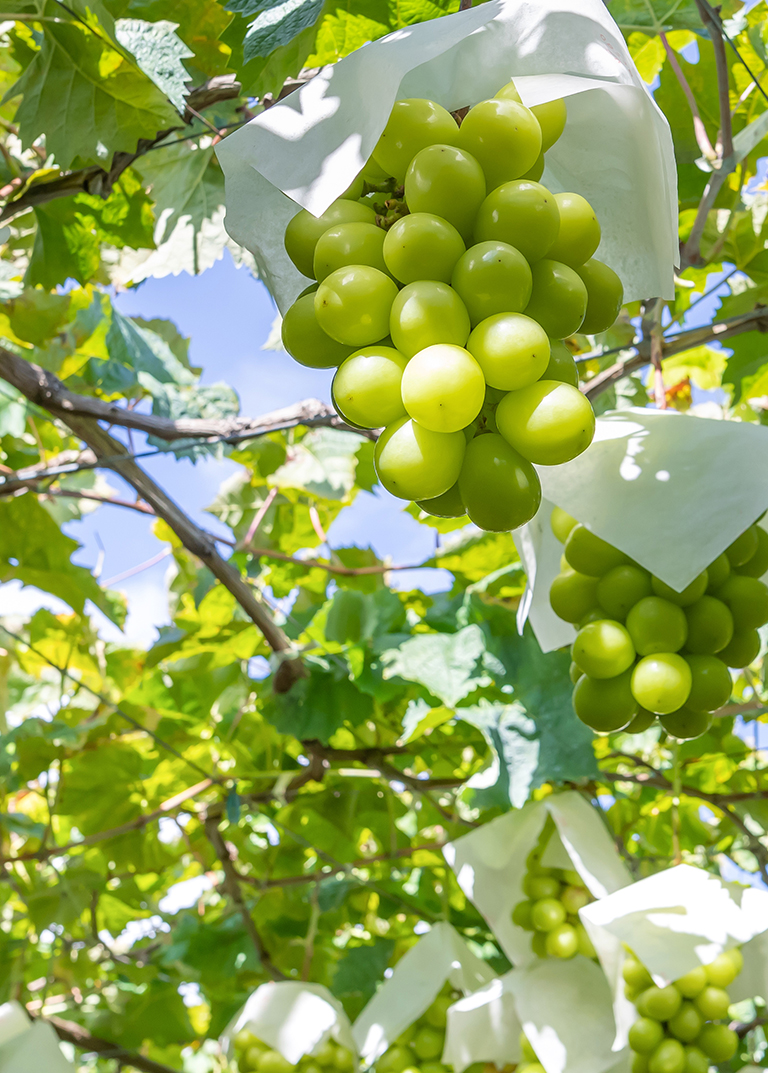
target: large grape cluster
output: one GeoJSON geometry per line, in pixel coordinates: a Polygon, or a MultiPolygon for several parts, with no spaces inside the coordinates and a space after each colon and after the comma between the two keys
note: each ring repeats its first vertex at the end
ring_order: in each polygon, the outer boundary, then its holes
{"type": "Polygon", "coordinates": [[[578,916],[579,910],[593,900],[577,871],[546,867],[541,864],[546,846],[554,831],[552,818],[548,817],[537,844],[526,859],[527,870],[522,883],[523,892],[527,897],[512,909],[512,920],[515,925],[532,932],[531,949],[540,958],[553,957],[568,959],[579,953],[594,959],[595,952],[588,935],[578,916]]]}
{"type": "Polygon", "coordinates": [[[734,948],[722,954],[709,964],[695,968],[673,983],[663,988],[656,986],[644,965],[634,957],[626,958],[623,968],[626,995],[634,1004],[640,1016],[629,1030],[629,1044],[633,1052],[632,1073],[708,1073],[710,1065],[731,1061],[739,1045],[736,1032],[721,1022],[728,1017],[730,998],[726,989],[737,977],[743,965],[743,959],[739,950],[734,948]]]}
{"type": "MultiPolygon", "coordinates": [[[[448,1008],[460,998],[460,994],[446,985],[432,1004],[395,1042],[377,1061],[374,1068],[376,1073],[449,1073],[452,1068],[441,1063],[445,1040],[448,1008]]],[[[469,1066],[465,1073],[493,1073],[495,1067],[478,1063],[469,1066]]]]}
{"type": "Polygon", "coordinates": [[[296,1065],[292,1065],[282,1054],[262,1041],[250,1029],[242,1029],[234,1036],[233,1043],[238,1073],[352,1073],[356,1065],[352,1052],[347,1048],[331,1040],[320,1045],[313,1054],[302,1057],[296,1065]]]}
{"type": "Polygon", "coordinates": [[[760,579],[768,569],[768,533],[754,523],[680,593],[674,590],[557,507],[550,520],[554,534],[565,545],[561,571],[550,588],[550,605],[560,618],[579,627],[572,649],[573,706],[579,719],[601,734],[624,729],[634,734],[651,727],[657,716],[666,733],[683,740],[699,737],[712,724],[712,713],[729,701],[732,684],[729,668],[744,668],[757,658],[761,645],[758,628],[768,622],[768,588],[760,579]]]}
{"type": "Polygon", "coordinates": [[[443,517],[467,516],[481,528],[506,532],[532,519],[540,503],[541,487],[533,464],[558,465],[584,452],[594,434],[594,415],[588,400],[580,393],[575,362],[563,339],[578,331],[594,334],[610,327],[620,310],[624,290],[615,271],[593,257],[602,236],[591,205],[577,193],[553,194],[540,183],[546,152],[563,133],[567,107],[561,99],[528,110],[510,82],[493,98],[473,106],[460,121],[439,105],[426,99],[398,100],[367,165],[347,191],[318,218],[303,209],[290,220],[285,233],[285,250],[309,283],[283,319],[284,348],[302,365],[338,368],[333,381],[333,403],[346,422],[359,428],[383,428],[374,453],[380,483],[397,497],[418,502],[426,512],[443,517]]]}

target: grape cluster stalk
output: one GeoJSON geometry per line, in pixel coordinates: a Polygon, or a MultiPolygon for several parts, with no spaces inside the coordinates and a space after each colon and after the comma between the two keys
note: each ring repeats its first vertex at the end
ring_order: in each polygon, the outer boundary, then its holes
{"type": "Polygon", "coordinates": [[[560,618],[579,627],[571,649],[574,711],[585,724],[602,735],[623,729],[630,733],[644,732],[658,720],[666,733],[681,740],[697,739],[709,729],[715,712],[729,701],[732,685],[730,669],[747,668],[759,655],[761,644],[758,628],[768,622],[768,587],[761,579],[768,569],[768,533],[755,522],[682,591],[676,591],[556,506],[551,517],[552,532],[564,546],[560,572],[550,587],[550,605],[560,618]]]}
{"type": "Polygon", "coordinates": [[[626,997],[635,1005],[639,1016],[629,1030],[629,1044],[633,1054],[632,1073],[708,1073],[710,1066],[730,1061],[738,1047],[738,1035],[722,1021],[727,1019],[731,1001],[726,989],[737,977],[744,965],[740,949],[734,948],[723,953],[707,965],[698,966],[668,986],[657,987],[646,967],[634,956],[627,957],[622,968],[626,997]]]}
{"type": "Polygon", "coordinates": [[[283,318],[282,339],[286,351],[303,366],[337,368],[332,391],[337,413],[353,427],[382,430],[374,452],[378,481],[395,496],[417,502],[426,513],[439,517],[468,518],[484,530],[509,531],[531,520],[541,503],[541,485],[534,465],[555,466],[573,459],[590,446],[596,423],[591,404],[579,390],[576,364],[564,340],[578,331],[594,335],[612,326],[622,306],[623,288],[617,273],[594,257],[602,236],[594,208],[576,192],[554,194],[541,184],[545,154],[566,129],[567,107],[561,99],[527,109],[510,81],[494,97],[472,106],[461,121],[432,100],[398,100],[368,163],[347,190],[319,218],[302,209],[286,225],[285,250],[308,284],[283,318]]]}
{"type": "Polygon", "coordinates": [[[320,1044],[313,1053],[302,1057],[295,1065],[291,1064],[279,1051],[270,1047],[248,1029],[242,1029],[234,1036],[233,1043],[238,1073],[353,1073],[357,1064],[353,1054],[350,1050],[331,1039],[320,1044]]]}

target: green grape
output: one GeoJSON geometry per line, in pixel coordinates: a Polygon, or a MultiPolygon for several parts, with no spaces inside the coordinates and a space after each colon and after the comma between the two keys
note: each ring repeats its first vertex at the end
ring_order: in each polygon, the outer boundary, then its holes
{"type": "Polygon", "coordinates": [[[696,1046],[713,1062],[718,1064],[729,1061],[737,1051],[739,1040],[737,1034],[725,1025],[705,1024],[696,1042],[696,1046]]]}
{"type": "Polygon", "coordinates": [[[571,648],[571,657],[581,669],[592,678],[611,678],[622,673],[634,663],[635,651],[629,634],[620,623],[606,619],[587,624],[579,632],[571,648]]]}
{"type": "Polygon", "coordinates": [[[591,899],[588,891],[581,885],[575,886],[568,886],[561,893],[560,898],[568,914],[576,916],[581,908],[589,904],[591,899]]]}
{"type": "Polygon", "coordinates": [[[537,323],[521,313],[507,312],[493,315],[482,321],[472,330],[466,347],[479,364],[489,386],[506,391],[522,389],[531,385],[539,379],[549,361],[550,347],[547,335],[537,323]]]}
{"type": "Polygon", "coordinates": [[[541,499],[541,487],[538,476],[532,466],[497,434],[486,434],[475,437],[467,446],[466,454],[459,478],[459,488],[470,519],[481,528],[490,531],[511,531],[531,520],[538,510],[541,499]]]}
{"type": "Polygon", "coordinates": [[[696,712],[713,712],[726,704],[730,697],[732,686],[730,674],[725,664],[714,655],[704,655],[692,654],[684,657],[691,670],[692,680],[691,690],[686,702],[686,707],[696,712]]]}
{"type": "Polygon", "coordinates": [[[396,101],[386,125],[373,151],[373,159],[386,174],[393,176],[399,185],[404,182],[407,170],[414,156],[428,146],[438,144],[457,145],[459,138],[459,128],[453,116],[437,103],[425,99],[414,98],[396,101]]]}
{"type": "Polygon", "coordinates": [[[465,246],[460,234],[451,224],[437,216],[429,213],[420,212],[408,215],[397,221],[386,234],[383,246],[383,253],[387,268],[395,278],[404,284],[413,283],[420,280],[436,280],[449,284],[455,265],[465,251],[465,246]]]}
{"type": "Polygon", "coordinates": [[[470,247],[457,261],[450,282],[465,303],[473,327],[495,314],[512,313],[521,313],[530,300],[532,285],[531,269],[522,254],[508,243],[497,241],[485,241],[470,247]]]}
{"type": "Polygon", "coordinates": [[[407,500],[423,500],[441,495],[454,485],[459,475],[464,457],[466,442],[461,432],[447,433],[434,432],[405,417],[387,427],[378,439],[374,452],[375,469],[381,483],[391,494],[407,500]]]}
{"type": "Polygon", "coordinates": [[[550,604],[556,615],[563,620],[574,624],[582,621],[584,617],[595,605],[597,601],[596,593],[598,581],[597,577],[590,576],[571,570],[556,576],[550,588],[550,604]]]}
{"type": "Polygon", "coordinates": [[[560,465],[582,454],[592,441],[595,429],[595,416],[589,401],[577,388],[561,382],[541,380],[519,390],[511,391],[497,406],[496,421],[499,431],[510,444],[532,463],[543,465],[560,465]]]}
{"type": "Polygon", "coordinates": [[[691,1002],[683,1002],[679,1010],[668,1022],[668,1028],[672,1035],[684,1043],[690,1043],[698,1036],[703,1024],[703,1019],[697,1007],[691,1002]]]}
{"type": "Polygon", "coordinates": [[[707,984],[708,979],[704,966],[698,966],[673,982],[676,989],[686,998],[691,999],[696,997],[704,988],[707,984]]]}
{"type": "Polygon", "coordinates": [[[344,192],[340,196],[340,198],[355,201],[359,200],[363,196],[365,181],[361,172],[350,184],[344,192]]]}
{"type": "Polygon", "coordinates": [[[674,589],[656,577],[652,577],[652,586],[654,594],[681,607],[687,607],[700,599],[706,591],[708,583],[708,575],[706,569],[681,591],[674,589]]]}
{"type": "Polygon", "coordinates": [[[565,959],[570,959],[578,953],[579,945],[578,933],[573,925],[568,923],[564,923],[547,932],[545,948],[549,956],[565,959]]]}
{"type": "Polygon", "coordinates": [[[752,525],[733,541],[724,552],[732,568],[744,565],[757,551],[758,544],[757,525],[752,525]]]}
{"type": "Polygon", "coordinates": [[[318,241],[314,253],[314,276],[320,282],[337,269],[353,265],[367,265],[387,274],[387,269],[382,252],[386,232],[377,226],[365,223],[349,223],[335,226],[325,231],[318,241]]]}
{"type": "Polygon", "coordinates": [[[529,303],[525,310],[526,314],[539,322],[550,337],[561,339],[578,331],[583,321],[587,303],[587,291],[578,274],[569,266],[548,257],[539,261],[532,266],[532,291],[529,303]]]}
{"type": "Polygon", "coordinates": [[[594,210],[587,200],[579,194],[568,192],[555,195],[560,215],[560,229],[556,240],[549,253],[550,258],[575,268],[585,263],[592,257],[600,243],[601,229],[594,210]]]}
{"type": "Polygon", "coordinates": [[[682,996],[672,984],[663,988],[653,985],[642,992],[638,998],[635,1004],[641,1016],[648,1017],[660,1021],[667,1021],[677,1013],[682,1003],[682,996]]]}
{"type": "Polygon", "coordinates": [[[518,903],[512,910],[511,918],[513,923],[517,926],[529,931],[533,930],[532,915],[532,911],[533,901],[527,900],[518,903]]]}
{"type": "Polygon", "coordinates": [[[624,961],[622,967],[622,976],[626,984],[635,990],[642,991],[653,986],[653,981],[650,974],[643,964],[639,960],[632,956],[627,956],[624,961]]]}
{"type": "Polygon", "coordinates": [[[651,579],[648,572],[637,566],[630,564],[622,564],[611,569],[601,577],[597,590],[598,602],[611,618],[623,622],[634,605],[651,594],[651,579]]]}
{"type": "Polygon", "coordinates": [[[707,731],[712,724],[713,716],[708,712],[694,711],[685,706],[675,711],[659,717],[659,721],[667,733],[680,740],[692,740],[699,737],[707,731]]]}
{"type": "Polygon", "coordinates": [[[335,1064],[337,1050],[332,1041],[328,1040],[323,1044],[314,1052],[313,1057],[318,1064],[323,1067],[335,1064]]]}
{"type": "Polygon", "coordinates": [[[518,180],[504,184],[496,190],[492,190],[481,205],[475,222],[474,237],[476,242],[491,241],[503,241],[519,250],[530,264],[545,257],[556,240],[559,228],[559,212],[554,195],[538,182],[527,180],[518,180]]]}
{"type": "Polygon", "coordinates": [[[640,1017],[631,1026],[628,1033],[628,1041],[632,1050],[641,1054],[649,1054],[657,1049],[664,1037],[664,1030],[659,1021],[646,1017],[640,1017]]]}
{"type": "Polygon", "coordinates": [[[679,651],[687,640],[687,621],[683,609],[659,597],[652,596],[641,599],[627,614],[626,625],[636,650],[640,656],[648,656],[658,653],[679,651]]]}
{"type": "Polygon", "coordinates": [[[307,1060],[308,1056],[304,1056],[300,1061],[296,1068],[301,1070],[301,1073],[322,1073],[321,1068],[318,1064],[310,1060],[307,1060]]]}
{"type": "Polygon", "coordinates": [[[740,668],[747,667],[757,659],[761,648],[761,639],[757,630],[734,630],[732,638],[728,645],[717,653],[717,657],[723,661],[727,667],[740,668]]]}
{"type": "Polygon", "coordinates": [[[724,552],[707,567],[708,579],[707,593],[712,593],[722,586],[731,574],[731,565],[724,552]]]}
{"type": "Polygon", "coordinates": [[[685,613],[688,625],[688,637],[686,646],[689,651],[696,654],[709,655],[721,652],[731,640],[734,630],[733,618],[729,609],[721,600],[709,595],[705,595],[685,609],[685,613]]]}
{"type": "Polygon", "coordinates": [[[409,358],[426,347],[441,343],[446,343],[464,347],[470,332],[469,316],[463,303],[456,292],[446,284],[436,281],[423,280],[405,286],[397,295],[392,306],[389,328],[395,347],[409,358]]]}
{"type": "Polygon", "coordinates": [[[272,1049],[262,1052],[258,1060],[258,1073],[292,1073],[294,1068],[293,1064],[287,1061],[279,1051],[272,1049]]]}
{"type": "Polygon", "coordinates": [[[768,622],[768,586],[758,579],[733,573],[725,583],[717,592],[717,598],[727,605],[733,617],[735,631],[756,629],[768,622]]]}
{"type": "MultiPolygon", "coordinates": [[[[547,932],[543,932],[535,931],[531,938],[531,948],[533,953],[540,958],[547,958],[546,943],[547,932]]],[[[536,1068],[536,1064],[522,1068],[532,1070],[536,1068]]]]}
{"type": "Polygon", "coordinates": [[[538,121],[542,132],[542,152],[546,152],[553,146],[563,133],[567,118],[567,111],[565,99],[560,98],[538,105],[532,106],[531,110],[538,121]]]}
{"type": "Polygon", "coordinates": [[[744,563],[735,568],[738,573],[755,578],[761,578],[768,570],[768,532],[761,527],[754,526],[757,536],[757,548],[753,555],[744,563]]]}
{"type": "Polygon", "coordinates": [[[598,606],[589,611],[578,624],[579,630],[590,623],[600,621],[605,618],[604,612],[598,606]]]}
{"type": "Polygon", "coordinates": [[[405,198],[410,211],[414,213],[433,213],[452,224],[468,244],[471,240],[473,224],[479,208],[486,196],[486,181],[480,164],[469,154],[454,146],[445,144],[434,144],[416,153],[409,166],[405,179],[405,198]]]}
{"type": "Polygon", "coordinates": [[[420,351],[409,360],[402,375],[401,389],[403,404],[408,414],[422,426],[434,432],[450,433],[460,431],[477,417],[483,405],[485,394],[485,382],[481,367],[466,349],[448,344],[437,344],[420,351]]]}
{"type": "Polygon", "coordinates": [[[577,520],[567,513],[560,507],[554,506],[551,514],[550,521],[551,529],[557,540],[564,544],[573,528],[578,524],[577,520]]]}
{"type": "Polygon", "coordinates": [[[415,1036],[413,1041],[412,1046],[418,1058],[423,1060],[436,1059],[442,1054],[444,1043],[444,1033],[438,1031],[436,1028],[425,1026],[418,1031],[415,1036]]]}
{"type": "Polygon", "coordinates": [[[631,1068],[631,1073],[648,1073],[648,1056],[634,1052],[632,1055],[631,1068]]]}
{"type": "Polygon", "coordinates": [[[549,931],[562,925],[566,918],[566,910],[560,901],[555,898],[544,898],[533,903],[531,917],[534,928],[538,931],[549,931]]]}
{"type": "Polygon", "coordinates": [[[572,661],[569,668],[569,676],[572,683],[575,684],[582,677],[584,672],[578,666],[575,662],[572,661]]]}
{"type": "Polygon", "coordinates": [[[543,174],[545,166],[545,162],[544,153],[542,152],[532,166],[519,178],[536,182],[539,182],[543,174]]]}
{"type": "Polygon", "coordinates": [[[463,516],[466,512],[459,490],[457,481],[450,489],[441,495],[431,499],[418,501],[417,505],[427,513],[435,517],[450,518],[457,518],[463,516]]]}
{"type": "Polygon", "coordinates": [[[486,177],[488,189],[492,190],[504,183],[518,178],[531,168],[536,161],[542,149],[541,127],[531,111],[522,104],[508,98],[504,99],[495,98],[483,101],[471,108],[464,118],[459,131],[459,146],[478,161],[486,177]]]}
{"type": "Polygon", "coordinates": [[[563,341],[550,339],[550,360],[540,379],[558,381],[578,387],[579,383],[579,375],[577,366],[572,354],[563,341]]]}
{"type": "Polygon", "coordinates": [[[649,1073],[683,1073],[685,1065],[685,1055],[682,1044],[677,1039],[665,1039],[650,1056],[648,1066],[649,1073]]]}
{"type": "Polygon", "coordinates": [[[408,359],[396,350],[388,346],[375,345],[361,349],[343,362],[335,374],[332,385],[332,394],[335,406],[345,421],[362,428],[376,428],[388,425],[406,415],[401,393],[401,382],[408,359]]]}
{"type": "Polygon", "coordinates": [[[702,1016],[704,1020],[718,1020],[726,1017],[730,1006],[730,997],[724,988],[707,985],[694,1000],[696,1007],[702,1016]]]}
{"type": "Polygon", "coordinates": [[[619,315],[623,302],[623,286],[620,278],[611,268],[595,258],[591,258],[585,264],[578,266],[576,270],[587,290],[587,307],[585,316],[580,329],[585,334],[594,335],[605,331],[613,325],[619,315]]]}
{"type": "Polygon", "coordinates": [[[684,658],[675,653],[668,652],[645,656],[633,668],[631,686],[632,692],[638,703],[648,710],[660,715],[668,714],[682,707],[686,702],[691,689],[691,670],[684,658]]]}
{"type": "Polygon", "coordinates": [[[335,1066],[336,1070],[340,1073],[350,1073],[354,1069],[356,1064],[354,1056],[351,1050],[345,1046],[338,1045],[336,1049],[335,1066]]]}
{"type": "Polygon", "coordinates": [[[365,182],[375,186],[379,186],[387,182],[391,182],[392,176],[379,166],[371,156],[364,166],[361,172],[361,176],[365,182]]]}
{"type": "Polygon", "coordinates": [[[332,339],[319,325],[315,311],[314,294],[308,294],[298,298],[288,310],[282,322],[281,335],[283,347],[290,356],[301,365],[312,368],[330,368],[339,365],[352,353],[354,348],[332,339]]]}
{"type": "Polygon", "coordinates": [[[631,670],[627,670],[621,675],[607,679],[594,679],[585,674],[575,686],[573,694],[573,704],[576,714],[581,721],[598,733],[607,733],[623,729],[636,714],[638,706],[630,688],[631,670]]]}
{"type": "Polygon", "coordinates": [[[597,958],[597,953],[585,928],[581,923],[577,923],[576,928],[579,945],[579,953],[585,957],[595,959],[597,958]]]}
{"type": "Polygon", "coordinates": [[[684,1048],[685,1056],[685,1062],[684,1073],[709,1073],[709,1060],[705,1054],[697,1047],[688,1045],[684,1048]]]}
{"type": "MultiPolygon", "coordinates": [[[[514,81],[510,81],[503,86],[494,94],[494,99],[509,99],[521,104],[523,103],[515,85],[514,81]]],[[[534,1057],[528,1060],[533,1061],[538,1060],[534,1054],[534,1057]]]]}
{"type": "Polygon", "coordinates": [[[570,566],[576,571],[597,578],[601,577],[612,569],[627,562],[627,556],[593,533],[581,523],[572,528],[565,545],[565,557],[570,566]]]}
{"type": "Polygon", "coordinates": [[[391,1047],[376,1061],[376,1069],[377,1073],[402,1073],[406,1068],[412,1064],[413,1055],[410,1049],[405,1046],[396,1045],[391,1047]]]}
{"type": "Polygon", "coordinates": [[[523,889],[526,894],[535,901],[546,899],[555,899],[559,897],[561,885],[557,879],[549,875],[528,873],[523,882],[523,889]]]}
{"type": "Polygon", "coordinates": [[[743,957],[738,949],[734,948],[720,955],[713,961],[703,967],[708,983],[717,988],[727,988],[737,977],[743,966],[743,957]]]}
{"type": "Polygon", "coordinates": [[[629,734],[637,734],[642,733],[651,727],[656,722],[657,716],[653,713],[641,708],[631,722],[625,729],[625,732],[629,734]]]}
{"type": "Polygon", "coordinates": [[[331,338],[350,346],[363,347],[381,340],[387,335],[393,302],[398,295],[397,286],[391,278],[375,268],[359,265],[341,268],[330,274],[319,286],[314,296],[315,313],[320,326],[331,338]]]}
{"type": "Polygon", "coordinates": [[[312,278],[314,270],[313,264],[316,244],[325,231],[340,224],[357,222],[375,225],[375,211],[357,201],[351,201],[341,198],[331,204],[320,217],[316,217],[303,208],[289,222],[285,229],[284,243],[287,254],[296,267],[303,275],[312,278]]]}

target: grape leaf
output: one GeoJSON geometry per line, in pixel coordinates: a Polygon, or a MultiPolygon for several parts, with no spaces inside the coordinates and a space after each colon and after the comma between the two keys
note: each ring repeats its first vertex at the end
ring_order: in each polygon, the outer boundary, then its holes
{"type": "Polygon", "coordinates": [[[385,650],[380,657],[386,668],[384,678],[399,677],[422,684],[448,707],[453,707],[476,688],[489,685],[492,681],[485,666],[486,640],[479,624],[473,623],[453,634],[424,634],[411,637],[398,648],[385,650]]]}
{"type": "Polygon", "coordinates": [[[245,36],[243,49],[246,62],[257,57],[267,57],[276,49],[287,45],[306,30],[314,25],[323,8],[324,0],[279,0],[279,2],[261,11],[249,26],[245,36]]]}
{"type": "MultiPolygon", "coordinates": [[[[153,399],[152,414],[175,419],[183,417],[216,419],[236,415],[239,411],[239,401],[235,391],[222,381],[211,385],[190,384],[161,384],[152,390],[153,399]]],[[[171,442],[150,436],[147,442],[165,451],[172,452],[177,458],[186,457],[194,460],[213,454],[217,457],[223,457],[224,443],[207,444],[193,441],[181,440],[171,442]]]]}
{"type": "Polygon", "coordinates": [[[311,676],[296,683],[288,694],[273,696],[268,716],[270,721],[280,733],[290,734],[301,739],[318,739],[325,744],[332,734],[347,720],[355,727],[369,718],[373,707],[371,698],[359,692],[350,679],[341,661],[307,657],[305,664],[311,676]]]}
{"type": "Polygon", "coordinates": [[[189,76],[182,62],[193,54],[175,32],[177,24],[163,20],[152,22],[134,18],[118,20],[116,24],[116,37],[120,44],[133,55],[142,71],[153,81],[180,112],[184,109],[184,94],[189,76]]]}
{"type": "Polygon", "coordinates": [[[358,993],[367,999],[372,996],[394,951],[394,941],[386,939],[376,939],[373,944],[367,944],[349,948],[344,957],[340,960],[331,984],[332,993],[339,997],[358,993]]]}
{"type": "Polygon", "coordinates": [[[676,3],[671,3],[667,0],[607,0],[607,6],[611,14],[624,32],[628,34],[634,30],[655,33],[684,29],[701,30],[701,18],[694,0],[682,0],[676,3]]]}
{"type": "Polygon", "coordinates": [[[230,49],[220,38],[232,20],[232,15],[214,0],[185,0],[170,7],[167,0],[107,0],[110,10],[116,15],[146,20],[155,23],[166,18],[170,12],[175,23],[177,35],[192,52],[193,65],[202,75],[209,77],[224,73],[229,66],[230,49]]]}

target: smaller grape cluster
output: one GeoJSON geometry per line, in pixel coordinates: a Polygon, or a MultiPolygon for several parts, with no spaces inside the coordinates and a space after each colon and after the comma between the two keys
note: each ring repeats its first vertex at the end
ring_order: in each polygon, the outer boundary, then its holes
{"type": "Polygon", "coordinates": [[[757,629],[768,622],[768,587],[760,579],[768,570],[768,533],[754,523],[682,591],[677,592],[556,506],[551,517],[552,531],[565,546],[560,572],[550,587],[550,605],[560,618],[579,627],[571,649],[574,710],[581,721],[600,734],[621,730],[636,734],[649,728],[658,719],[665,732],[681,740],[697,738],[710,728],[714,712],[728,702],[733,684],[729,668],[745,668],[757,658],[762,644],[757,629]]]}
{"type": "MultiPolygon", "coordinates": [[[[375,1073],[447,1073],[452,1068],[442,1064],[441,1059],[445,1043],[448,1008],[462,996],[446,985],[430,1007],[407,1029],[400,1036],[376,1062],[375,1073]]],[[[469,1067],[470,1073],[480,1073],[482,1067],[478,1065],[469,1067]]]]}
{"type": "Polygon", "coordinates": [[[283,318],[282,339],[286,351],[304,366],[337,368],[331,393],[339,415],[354,428],[381,429],[374,458],[378,481],[396,497],[417,502],[428,513],[441,517],[468,517],[484,530],[509,531],[531,520],[540,505],[541,487],[534,465],[559,465],[581,454],[592,440],[596,421],[590,403],[578,389],[577,367],[564,339],[579,331],[594,334],[606,330],[616,319],[624,297],[621,281],[611,268],[594,257],[602,235],[593,207],[577,193],[554,194],[541,184],[545,152],[562,136],[568,115],[563,99],[527,109],[510,81],[495,97],[453,114],[430,99],[397,100],[370,160],[348,190],[318,218],[301,209],[286,225],[285,250],[309,284],[283,318]]]}
{"type": "Polygon", "coordinates": [[[349,1049],[331,1040],[320,1045],[313,1054],[303,1056],[296,1065],[292,1065],[279,1051],[270,1047],[248,1029],[242,1029],[234,1036],[233,1043],[238,1073],[351,1073],[356,1067],[356,1062],[353,1054],[349,1049]]]}
{"type": "Polygon", "coordinates": [[[626,997],[636,1006],[639,1016],[629,1031],[629,1045],[633,1052],[632,1073],[708,1073],[710,1064],[728,1062],[736,1052],[739,1043],[736,1033],[723,1022],[727,1018],[731,1001],[726,989],[736,978],[744,965],[740,950],[734,948],[722,954],[709,964],[697,967],[665,988],[656,986],[644,965],[632,955],[626,959],[623,968],[626,997]]]}
{"type": "Polygon", "coordinates": [[[578,953],[591,958],[597,956],[588,935],[578,916],[579,910],[593,900],[577,871],[545,867],[541,863],[546,846],[554,831],[554,821],[548,816],[536,846],[526,858],[527,870],[522,883],[523,892],[528,898],[516,904],[512,911],[513,924],[532,932],[531,947],[534,953],[541,958],[552,957],[570,959],[578,953]]]}

